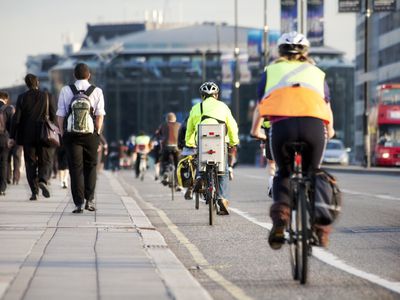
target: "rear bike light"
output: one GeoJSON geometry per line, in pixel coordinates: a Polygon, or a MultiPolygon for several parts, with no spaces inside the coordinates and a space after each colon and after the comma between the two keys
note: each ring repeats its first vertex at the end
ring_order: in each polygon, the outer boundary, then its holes
{"type": "Polygon", "coordinates": [[[296,166],[300,166],[302,162],[302,158],[300,154],[296,154],[295,157],[295,164],[296,166]]]}

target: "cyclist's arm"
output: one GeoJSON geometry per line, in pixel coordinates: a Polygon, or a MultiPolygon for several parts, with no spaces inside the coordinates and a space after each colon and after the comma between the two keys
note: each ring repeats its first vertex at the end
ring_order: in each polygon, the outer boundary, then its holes
{"type": "Polygon", "coordinates": [[[263,122],[263,117],[260,115],[258,106],[256,106],[256,107],[253,114],[252,125],[250,135],[254,137],[262,140],[266,140],[266,136],[264,132],[261,130],[261,126],[263,122]]]}
{"type": "Polygon", "coordinates": [[[238,130],[238,126],[236,121],[233,117],[231,112],[228,108],[228,113],[226,122],[228,133],[229,141],[229,145],[232,146],[239,144],[238,130]]]}
{"type": "Polygon", "coordinates": [[[189,118],[187,122],[187,127],[185,137],[185,142],[187,147],[196,147],[195,138],[195,125],[196,127],[195,120],[193,111],[193,107],[190,113],[189,118]]]}
{"type": "Polygon", "coordinates": [[[331,102],[327,103],[331,117],[329,118],[331,118],[331,122],[330,122],[326,125],[327,131],[328,139],[332,138],[335,134],[335,131],[333,127],[333,114],[330,103],[331,102]]]}

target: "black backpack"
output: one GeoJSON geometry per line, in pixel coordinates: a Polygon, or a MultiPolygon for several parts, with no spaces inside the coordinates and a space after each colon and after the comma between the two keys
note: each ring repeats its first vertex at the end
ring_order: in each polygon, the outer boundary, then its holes
{"type": "Polygon", "coordinates": [[[312,177],[312,184],[311,195],[314,199],[314,219],[316,224],[323,225],[329,225],[333,223],[337,218],[341,210],[342,202],[342,194],[338,186],[336,178],[332,175],[326,171],[321,169],[317,169],[312,177]]]}

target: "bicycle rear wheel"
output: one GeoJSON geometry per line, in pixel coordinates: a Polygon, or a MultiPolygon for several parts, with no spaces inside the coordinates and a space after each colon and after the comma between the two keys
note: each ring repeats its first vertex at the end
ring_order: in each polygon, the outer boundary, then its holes
{"type": "Polygon", "coordinates": [[[175,171],[173,166],[171,166],[173,165],[169,166],[169,180],[171,188],[171,196],[172,201],[174,200],[175,186],[176,186],[174,173],[175,171]]]}
{"type": "Polygon", "coordinates": [[[296,226],[297,242],[296,241],[297,260],[297,264],[298,278],[301,284],[305,284],[307,280],[308,270],[308,256],[309,252],[308,237],[308,224],[307,226],[308,214],[306,200],[307,200],[304,186],[300,185],[298,188],[297,201],[296,226]]]}
{"type": "Polygon", "coordinates": [[[216,191],[215,189],[216,185],[216,181],[215,174],[213,167],[209,166],[207,166],[207,189],[206,193],[209,207],[209,225],[213,225],[214,221],[215,209],[215,195],[216,191]]]}
{"type": "Polygon", "coordinates": [[[289,242],[290,263],[291,264],[292,276],[294,280],[298,280],[298,272],[297,251],[297,233],[296,218],[297,212],[296,207],[291,208],[290,220],[288,226],[289,239],[288,244],[289,242]]]}
{"type": "Polygon", "coordinates": [[[140,159],[139,166],[140,173],[139,173],[140,175],[139,176],[141,181],[143,181],[145,176],[146,168],[147,170],[146,161],[146,157],[145,159],[144,157],[140,159]]]}
{"type": "Polygon", "coordinates": [[[195,208],[198,209],[199,209],[200,195],[199,193],[195,192],[195,208]]]}

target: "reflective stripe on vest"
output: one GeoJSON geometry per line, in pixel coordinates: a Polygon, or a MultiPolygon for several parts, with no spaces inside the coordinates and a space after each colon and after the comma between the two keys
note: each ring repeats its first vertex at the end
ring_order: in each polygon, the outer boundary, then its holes
{"type": "Polygon", "coordinates": [[[316,92],[324,99],[324,83],[325,73],[318,68],[309,63],[299,62],[280,62],[269,66],[266,68],[267,76],[267,81],[263,98],[267,97],[276,90],[287,87],[305,87],[316,92]]]}

